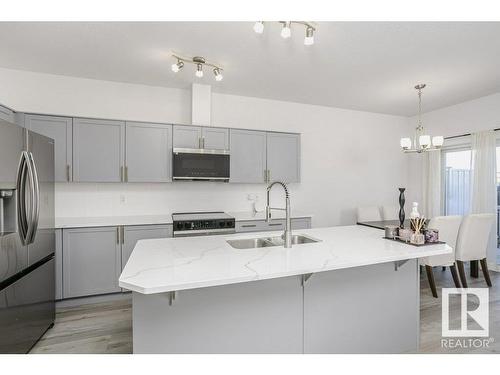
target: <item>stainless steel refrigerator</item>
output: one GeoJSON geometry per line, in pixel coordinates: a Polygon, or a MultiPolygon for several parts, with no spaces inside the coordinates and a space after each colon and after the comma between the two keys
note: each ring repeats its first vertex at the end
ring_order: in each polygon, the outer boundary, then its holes
{"type": "Polygon", "coordinates": [[[0,120],[0,353],[27,353],[33,346],[54,323],[55,315],[55,242],[54,219],[54,140],[0,120]]]}

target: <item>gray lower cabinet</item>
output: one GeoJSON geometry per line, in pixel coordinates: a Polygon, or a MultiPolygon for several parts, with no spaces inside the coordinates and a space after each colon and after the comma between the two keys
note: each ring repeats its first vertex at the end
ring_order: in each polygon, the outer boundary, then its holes
{"type": "Polygon", "coordinates": [[[125,226],[123,230],[122,249],[122,269],[124,268],[138,240],[161,238],[167,238],[172,237],[172,225],[145,225],[143,226],[125,226]]]}
{"type": "Polygon", "coordinates": [[[268,178],[271,181],[282,181],[287,183],[300,182],[300,134],[278,133],[269,132],[267,135],[267,167],[269,175],[268,178]]]}
{"type": "Polygon", "coordinates": [[[203,127],[202,130],[202,144],[203,148],[209,149],[224,150],[229,150],[229,129],[225,128],[203,127]]]}
{"type": "MultiPolygon", "coordinates": [[[[240,221],[235,222],[235,228],[237,233],[250,232],[270,231],[279,230],[285,230],[285,219],[277,219],[269,221],[269,223],[264,220],[240,221]]],[[[295,218],[291,220],[292,230],[303,229],[307,229],[311,228],[311,218],[295,218]]]]}
{"type": "Polygon", "coordinates": [[[59,117],[39,115],[25,115],[24,126],[28,129],[51,138],[55,141],[54,151],[55,165],[54,173],[55,173],[55,182],[68,182],[72,181],[72,145],[73,139],[72,126],[73,122],[72,118],[64,117],[59,117]]]}
{"type": "Polygon", "coordinates": [[[163,124],[142,123],[136,122],[126,122],[125,182],[166,182],[171,181],[172,147],[172,126],[163,124]]]}
{"type": "Polygon", "coordinates": [[[0,106],[0,119],[8,122],[13,123],[15,122],[14,113],[13,111],[8,108],[1,105],[0,106]]]}
{"type": "Polygon", "coordinates": [[[231,155],[230,156],[230,182],[235,183],[262,183],[266,182],[265,171],[266,173],[266,133],[259,131],[231,129],[230,134],[231,155]]]}
{"type": "Polygon", "coordinates": [[[123,176],[123,163],[125,155],[125,123],[121,121],[102,120],[75,118],[73,121],[73,180],[76,182],[119,182],[124,181],[123,176]]]}
{"type": "Polygon", "coordinates": [[[121,290],[118,284],[118,279],[121,272],[121,247],[119,243],[119,236],[118,227],[100,227],[96,228],[85,228],[63,229],[63,298],[69,298],[117,292],[121,290]]]}
{"type": "Polygon", "coordinates": [[[197,126],[193,126],[173,125],[173,148],[202,148],[202,132],[201,127],[197,126]]]}
{"type": "Polygon", "coordinates": [[[56,283],[55,281],[56,288],[55,297],[57,301],[63,299],[63,238],[62,229],[55,229],[55,255],[56,283]]]}

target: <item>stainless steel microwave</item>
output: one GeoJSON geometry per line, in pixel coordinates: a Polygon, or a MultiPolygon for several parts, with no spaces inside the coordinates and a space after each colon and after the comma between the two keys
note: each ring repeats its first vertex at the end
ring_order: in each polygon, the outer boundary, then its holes
{"type": "Polygon", "coordinates": [[[197,149],[181,148],[173,148],[173,180],[189,180],[212,181],[217,181],[228,182],[230,175],[230,155],[229,151],[223,150],[197,149]]]}

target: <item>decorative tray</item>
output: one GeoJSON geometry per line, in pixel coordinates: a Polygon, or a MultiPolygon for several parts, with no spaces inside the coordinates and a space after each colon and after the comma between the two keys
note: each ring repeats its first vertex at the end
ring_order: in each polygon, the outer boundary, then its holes
{"type": "Polygon", "coordinates": [[[414,244],[408,241],[404,241],[400,239],[396,238],[382,237],[385,239],[402,243],[418,247],[429,246],[440,244],[446,244],[446,242],[440,241],[429,243],[431,242],[427,242],[423,244],[414,244]]]}

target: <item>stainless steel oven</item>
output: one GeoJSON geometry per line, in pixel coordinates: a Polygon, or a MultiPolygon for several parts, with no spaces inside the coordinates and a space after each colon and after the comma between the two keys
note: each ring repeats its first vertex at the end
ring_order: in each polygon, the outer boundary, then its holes
{"type": "Polygon", "coordinates": [[[230,175],[230,156],[229,151],[223,150],[195,149],[183,148],[173,148],[173,180],[190,180],[213,181],[219,181],[228,182],[230,175]]]}

